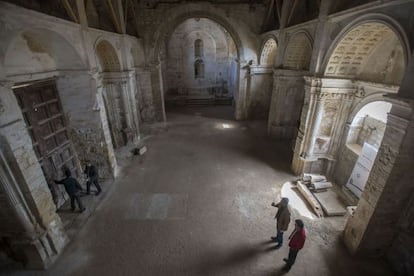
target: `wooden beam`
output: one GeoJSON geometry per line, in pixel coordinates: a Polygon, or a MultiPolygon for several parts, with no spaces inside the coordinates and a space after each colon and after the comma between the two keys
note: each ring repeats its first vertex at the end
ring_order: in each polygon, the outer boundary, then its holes
{"type": "Polygon", "coordinates": [[[274,2],[275,1],[277,0],[270,0],[268,11],[264,21],[263,26],[265,26],[267,24],[273,10],[274,2]]]}
{"type": "Polygon", "coordinates": [[[298,0],[294,0],[293,5],[290,12],[287,23],[288,26],[290,23],[290,21],[294,13],[298,0]]]}
{"type": "Polygon", "coordinates": [[[127,15],[128,11],[128,6],[129,0],[125,0],[124,15],[124,20],[125,32],[126,34],[127,23],[128,13],[127,15]]]}
{"type": "Polygon", "coordinates": [[[63,4],[66,11],[69,16],[75,23],[79,23],[79,20],[70,3],[69,4],[69,0],[63,0],[63,4]]]}
{"type": "Polygon", "coordinates": [[[278,0],[275,0],[276,4],[275,2],[277,14],[278,16],[279,24],[281,24],[281,13],[280,9],[279,2],[278,0]]]}
{"type": "Polygon", "coordinates": [[[119,19],[116,14],[115,10],[112,4],[112,0],[107,0],[108,6],[109,6],[112,19],[114,25],[116,30],[118,33],[122,33],[121,25],[119,21],[119,19]]]}
{"type": "Polygon", "coordinates": [[[131,5],[131,9],[132,11],[135,24],[134,23],[136,31],[138,38],[139,36],[139,28],[138,28],[139,26],[136,12],[135,10],[136,6],[134,1],[132,0],[127,0],[129,1],[131,5]]]}

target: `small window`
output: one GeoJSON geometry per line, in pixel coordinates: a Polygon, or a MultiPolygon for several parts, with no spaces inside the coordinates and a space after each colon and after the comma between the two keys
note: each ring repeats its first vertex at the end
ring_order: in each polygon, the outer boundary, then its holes
{"type": "Polygon", "coordinates": [[[199,59],[200,60],[196,60],[194,64],[194,73],[195,79],[204,78],[204,65],[203,61],[199,59]]]}
{"type": "Polygon", "coordinates": [[[194,53],[196,58],[204,56],[203,55],[203,43],[201,39],[197,39],[196,41],[195,39],[194,46],[195,51],[194,53]]]}

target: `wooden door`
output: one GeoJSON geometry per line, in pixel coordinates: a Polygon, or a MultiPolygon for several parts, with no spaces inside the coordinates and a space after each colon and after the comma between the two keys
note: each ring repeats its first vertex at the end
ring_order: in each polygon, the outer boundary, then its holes
{"type": "Polygon", "coordinates": [[[14,89],[14,91],[26,122],[28,130],[32,139],[33,147],[46,178],[55,204],[59,207],[63,204],[68,197],[61,185],[57,185],[53,182],[53,178],[63,178],[63,168],[67,168],[71,170],[74,177],[80,177],[80,173],[76,165],[76,161],[72,144],[69,138],[69,135],[56,86],[55,81],[45,81],[14,89]]]}

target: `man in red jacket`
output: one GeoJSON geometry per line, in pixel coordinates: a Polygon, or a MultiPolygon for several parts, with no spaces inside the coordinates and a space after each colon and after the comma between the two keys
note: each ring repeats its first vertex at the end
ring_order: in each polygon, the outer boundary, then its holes
{"type": "Polygon", "coordinates": [[[295,228],[294,230],[291,234],[289,238],[290,239],[289,246],[290,247],[289,252],[288,258],[283,259],[286,263],[285,267],[283,267],[284,272],[285,271],[289,271],[294,263],[295,263],[296,257],[299,251],[303,248],[306,238],[306,234],[303,221],[299,219],[295,220],[295,228]]]}

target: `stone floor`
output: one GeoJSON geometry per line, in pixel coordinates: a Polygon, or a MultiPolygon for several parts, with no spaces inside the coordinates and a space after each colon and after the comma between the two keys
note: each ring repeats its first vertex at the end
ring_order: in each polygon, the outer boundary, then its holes
{"type": "MultiPolygon", "coordinates": [[[[49,270],[40,272],[19,270],[10,268],[3,272],[8,275],[282,275],[283,258],[287,256],[287,242],[281,249],[275,250],[269,238],[274,232],[274,216],[276,209],[269,204],[279,199],[283,183],[296,179],[289,169],[291,158],[291,141],[278,141],[267,137],[265,122],[237,122],[232,119],[233,110],[229,107],[207,107],[171,110],[167,113],[168,123],[156,125],[146,128],[147,136],[142,140],[149,150],[142,156],[132,156],[125,164],[118,179],[106,186],[106,193],[94,211],[75,227],[78,231],[61,256],[49,270]]],[[[349,256],[340,238],[345,218],[318,218],[303,217],[308,233],[308,239],[289,275],[330,275],[341,276],[394,275],[383,260],[364,260],[349,256]]],[[[293,218],[301,217],[299,212],[293,209],[293,218]]]]}

